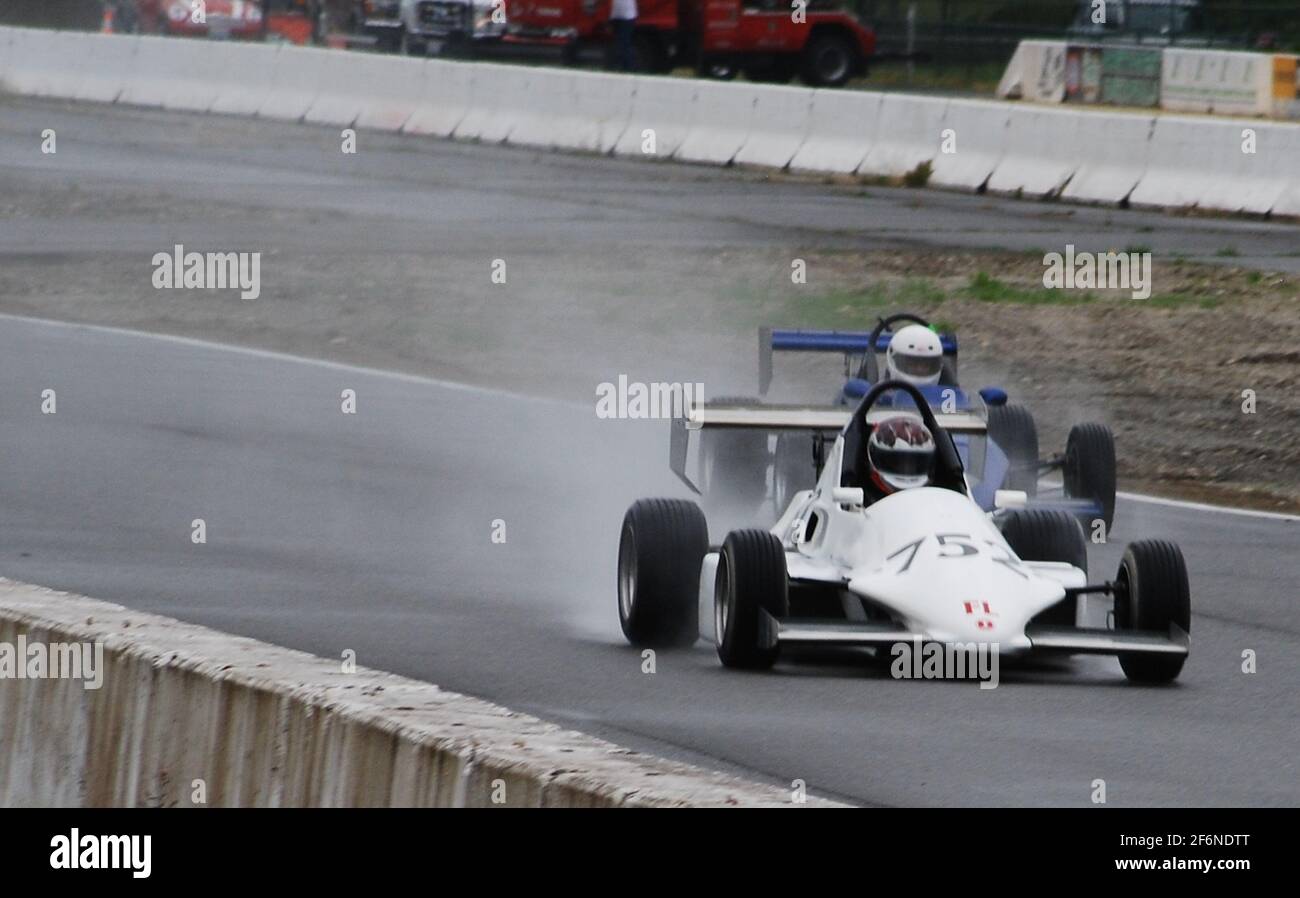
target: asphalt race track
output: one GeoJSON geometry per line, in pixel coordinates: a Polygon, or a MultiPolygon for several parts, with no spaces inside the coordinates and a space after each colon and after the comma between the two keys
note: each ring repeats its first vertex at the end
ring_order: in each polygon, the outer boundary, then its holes
{"type": "MultiPolygon", "coordinates": [[[[1300,656],[1293,597],[1300,570],[1296,522],[1121,501],[1114,538],[1149,532],[1180,540],[1190,562],[1194,598],[1194,655],[1175,689],[1128,687],[1112,659],[1086,659],[1036,671],[1004,671],[1002,687],[984,692],[971,684],[898,682],[852,661],[782,666],[768,676],[723,671],[709,647],[659,655],[656,674],[641,673],[641,656],[618,637],[612,586],[619,510],[639,492],[681,491],[667,480],[630,482],[619,455],[662,471],[662,424],[595,422],[588,410],[329,365],[85,327],[4,319],[0,332],[2,443],[7,472],[0,484],[0,564],[10,577],[81,592],[332,657],[353,648],[360,663],[425,679],[642,747],[778,780],[804,779],[816,791],[874,804],[1087,804],[1093,778],[1106,779],[1110,804],[1294,804],[1300,797],[1291,729],[1300,707],[1294,688],[1300,656]],[[58,390],[58,414],[41,416],[36,398],[47,386],[58,390]],[[342,415],[337,398],[345,387],[358,391],[358,415],[342,415]],[[1259,655],[1259,674],[1238,673],[1243,649],[1259,655]],[[194,517],[208,524],[206,545],[189,541],[194,517]],[[495,518],[507,522],[505,545],[489,539],[495,518]]],[[[1118,550],[1109,545],[1092,557],[1093,576],[1109,576],[1118,550]]]]}
{"type": "MultiPolygon", "coordinates": [[[[638,495],[685,494],[667,472],[664,423],[599,421],[581,406],[242,349],[85,326],[1,317],[0,330],[0,574],[121,603],[331,657],[354,649],[358,663],[427,680],[648,750],[777,782],[803,779],[815,792],[869,805],[1089,805],[1094,779],[1105,779],[1111,805],[1296,805],[1300,800],[1293,721],[1300,718],[1299,521],[1121,500],[1111,544],[1093,549],[1091,575],[1110,577],[1125,539],[1158,535],[1179,541],[1189,562],[1193,595],[1193,653],[1176,687],[1130,687],[1113,659],[1093,658],[1003,673],[998,690],[948,682],[898,682],[849,655],[750,675],[721,669],[711,647],[659,654],[653,675],[617,632],[613,569],[621,511],[638,495]],[[339,412],[344,389],[357,392],[358,414],[339,412]],[[57,390],[57,414],[41,415],[40,395],[57,390]],[[189,539],[196,517],[207,523],[206,545],[189,539]],[[1245,650],[1257,653],[1258,673],[1240,672],[1245,650]],[[506,525],[506,542],[491,541],[497,520],[506,525]]],[[[325,211],[367,204],[377,213],[368,241],[419,241],[403,216],[428,215],[453,246],[492,224],[512,239],[685,241],[695,232],[758,245],[783,239],[773,220],[849,242],[1042,246],[1062,209],[956,195],[881,191],[875,203],[839,201],[819,184],[758,185],[734,173],[692,169],[690,181],[673,181],[654,165],[425,142],[429,175],[396,179],[413,152],[409,141],[375,137],[384,147],[360,174],[334,167],[308,201],[325,211]],[[565,179],[598,184],[594,201],[575,202],[565,179]],[[626,203],[640,211],[630,222],[612,224],[605,213],[626,203]]],[[[247,193],[270,205],[304,203],[306,194],[285,177],[286,161],[328,130],[248,123],[275,144],[223,161],[220,151],[187,142],[184,117],[4,100],[3,150],[20,130],[53,117],[90,124],[97,150],[77,161],[80,171],[147,172],[152,189],[187,198],[247,193]]],[[[1259,223],[1163,218],[1143,213],[1123,219],[1148,244],[1210,254],[1229,233],[1251,233],[1253,251],[1275,268],[1294,262],[1294,230],[1259,223]]],[[[154,247],[156,238],[78,222],[0,221],[0,252],[154,247]]],[[[1077,209],[1068,234],[1104,226],[1107,210],[1077,209]]],[[[12,171],[37,164],[8,151],[0,159],[12,171]]],[[[224,226],[275,232],[274,218],[224,226]]]]}

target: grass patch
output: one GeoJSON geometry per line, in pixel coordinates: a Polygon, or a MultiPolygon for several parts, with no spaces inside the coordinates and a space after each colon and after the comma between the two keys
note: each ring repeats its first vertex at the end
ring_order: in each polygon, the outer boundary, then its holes
{"type": "Polygon", "coordinates": [[[922,278],[911,278],[889,285],[875,285],[861,290],[837,290],[787,298],[781,305],[781,314],[798,326],[823,329],[850,328],[859,329],[872,326],[883,313],[897,311],[921,311],[925,308],[942,302],[948,297],[942,289],[930,281],[922,278]]]}
{"type": "Polygon", "coordinates": [[[922,188],[926,186],[932,174],[933,169],[930,161],[926,160],[917,165],[914,169],[910,171],[903,176],[903,185],[909,188],[922,188]]]}
{"type": "Polygon", "coordinates": [[[980,271],[972,277],[967,285],[961,291],[964,296],[983,302],[1025,304],[1077,304],[1091,301],[1095,298],[1092,293],[1068,290],[1049,289],[1045,287],[1025,288],[1010,285],[993,277],[986,272],[980,271]]]}
{"type": "Polygon", "coordinates": [[[1240,255],[1238,251],[1235,247],[1224,247],[1216,252],[1216,257],[1230,258],[1234,258],[1240,255]]]}
{"type": "MultiPolygon", "coordinates": [[[[1176,294],[1159,294],[1151,296],[1145,302],[1157,308],[1183,308],[1193,306],[1203,309],[1215,309],[1221,304],[1221,300],[1214,297],[1198,296],[1174,293],[1176,294]]],[[[1134,300],[1140,302],[1143,300],[1134,300]]]]}

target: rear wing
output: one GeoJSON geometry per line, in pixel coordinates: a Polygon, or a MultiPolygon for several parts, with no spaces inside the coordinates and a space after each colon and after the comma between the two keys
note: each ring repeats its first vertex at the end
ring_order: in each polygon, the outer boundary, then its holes
{"type": "MultiPolygon", "coordinates": [[[[856,409],[821,406],[773,405],[706,405],[688,410],[685,416],[672,419],[670,435],[670,468],[690,489],[698,494],[700,490],[687,474],[690,432],[694,431],[728,429],[740,429],[773,433],[796,431],[837,435],[851,420],[856,409]]],[[[950,434],[984,434],[987,430],[986,422],[978,415],[966,412],[935,413],[936,422],[950,434]]],[[[907,411],[893,408],[871,409],[867,417],[868,423],[872,424],[907,411]]]]}
{"type": "MultiPolygon", "coordinates": [[[[846,361],[846,377],[851,373],[847,369],[850,358],[865,354],[871,342],[872,331],[828,331],[785,329],[764,327],[759,329],[759,394],[766,394],[772,379],[773,353],[779,351],[816,352],[829,352],[842,353],[846,361]]],[[[944,355],[954,355],[957,351],[957,341],[955,335],[943,333],[939,335],[944,355]]],[[[893,332],[885,331],[876,338],[874,352],[886,352],[893,332]]]]}

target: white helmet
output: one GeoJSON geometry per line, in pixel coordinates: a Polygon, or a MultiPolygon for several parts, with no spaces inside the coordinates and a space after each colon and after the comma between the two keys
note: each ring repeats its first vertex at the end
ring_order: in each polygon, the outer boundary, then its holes
{"type": "Polygon", "coordinates": [[[929,328],[914,324],[902,328],[891,338],[886,355],[887,379],[903,381],[917,386],[938,384],[941,376],[943,359],[943,349],[939,336],[929,328]]]}

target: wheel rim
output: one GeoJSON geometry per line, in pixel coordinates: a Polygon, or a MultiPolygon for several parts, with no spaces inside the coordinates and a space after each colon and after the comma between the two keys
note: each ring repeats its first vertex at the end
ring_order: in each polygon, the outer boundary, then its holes
{"type": "Polygon", "coordinates": [[[847,74],[848,64],[847,56],[837,47],[826,47],[817,57],[817,67],[821,80],[828,82],[840,80],[847,74]]]}
{"type": "Polygon", "coordinates": [[[634,533],[630,526],[624,530],[620,545],[618,565],[619,569],[619,608],[622,619],[627,622],[631,617],[635,600],[636,578],[637,569],[634,533]]]}
{"type": "Polygon", "coordinates": [[[715,620],[715,642],[720,648],[723,644],[730,613],[729,607],[730,599],[730,577],[725,555],[720,557],[717,580],[715,582],[714,614],[715,620]]]}

